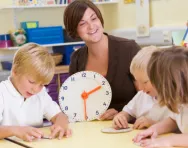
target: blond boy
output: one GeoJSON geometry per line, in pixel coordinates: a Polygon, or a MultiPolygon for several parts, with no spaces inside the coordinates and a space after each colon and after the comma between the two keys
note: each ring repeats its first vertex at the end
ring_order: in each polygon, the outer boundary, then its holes
{"type": "Polygon", "coordinates": [[[113,127],[118,129],[120,128],[124,128],[128,127],[128,122],[132,121],[132,120],[136,119],[136,121],[134,124],[133,128],[138,129],[146,128],[149,127],[158,121],[159,121],[165,118],[169,115],[169,110],[165,107],[160,107],[156,99],[157,94],[154,88],[153,88],[147,75],[147,66],[151,56],[153,52],[157,50],[158,49],[154,46],[150,46],[142,49],[136,54],[132,61],[130,66],[130,70],[136,81],[138,87],[140,91],[136,94],[134,98],[126,105],[124,106],[123,111],[122,111],[115,116],[113,122],[113,127]]]}
{"type": "Polygon", "coordinates": [[[50,137],[53,138],[57,136],[60,140],[64,135],[68,136],[72,133],[68,128],[68,122],[67,117],[63,114],[58,106],[50,97],[44,89],[44,85],[48,84],[51,80],[54,74],[55,65],[53,60],[51,56],[45,48],[33,43],[28,43],[20,48],[16,53],[13,60],[13,66],[11,71],[11,75],[7,80],[0,83],[0,139],[2,139],[11,136],[15,136],[22,139],[26,141],[31,141],[35,139],[40,139],[44,135],[42,131],[35,127],[41,127],[43,123],[43,116],[54,124],[51,127],[51,132],[50,137]]]}

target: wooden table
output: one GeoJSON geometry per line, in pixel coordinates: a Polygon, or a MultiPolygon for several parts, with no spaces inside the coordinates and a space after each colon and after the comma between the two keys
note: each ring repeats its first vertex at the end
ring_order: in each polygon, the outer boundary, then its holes
{"type": "Polygon", "coordinates": [[[4,140],[0,140],[0,148],[23,148],[23,147],[8,141],[4,140]]]}
{"type": "MultiPolygon", "coordinates": [[[[71,123],[70,126],[73,131],[73,133],[72,137],[68,138],[63,138],[62,140],[54,139],[53,140],[43,139],[39,141],[27,142],[21,140],[19,141],[23,143],[34,148],[140,148],[132,142],[132,138],[136,136],[140,131],[138,130],[134,130],[130,132],[125,133],[113,134],[106,134],[101,132],[101,129],[105,127],[109,127],[112,125],[112,121],[94,121],[92,122],[85,122],[71,123]]],[[[42,128],[45,134],[49,134],[49,129],[48,127],[46,128],[42,128]]],[[[5,143],[8,143],[4,141],[1,141],[0,146],[1,147],[6,146],[5,143]]],[[[5,148],[9,148],[8,144],[7,147],[5,148]]],[[[11,144],[10,147],[11,148],[11,144]]]]}

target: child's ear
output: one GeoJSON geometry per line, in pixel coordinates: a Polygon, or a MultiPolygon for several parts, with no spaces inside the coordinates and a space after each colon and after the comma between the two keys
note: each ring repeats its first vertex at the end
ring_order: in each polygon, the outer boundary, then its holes
{"type": "Polygon", "coordinates": [[[11,75],[14,76],[15,76],[17,72],[15,67],[13,66],[11,71],[11,75]]]}

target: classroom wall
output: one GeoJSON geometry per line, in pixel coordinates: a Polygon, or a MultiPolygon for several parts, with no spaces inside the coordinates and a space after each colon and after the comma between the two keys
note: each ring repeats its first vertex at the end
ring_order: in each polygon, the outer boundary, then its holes
{"type": "MultiPolygon", "coordinates": [[[[150,0],[150,25],[153,26],[185,26],[185,24],[188,18],[187,17],[187,12],[188,0],[150,0]]],[[[124,5],[123,0],[120,0],[118,4],[116,5],[111,5],[103,7],[104,18],[105,20],[106,26],[105,24],[106,30],[108,30],[123,28],[134,28],[136,25],[136,20],[135,5],[134,3],[130,4],[125,4],[124,5]]]]}
{"type": "MultiPolygon", "coordinates": [[[[186,15],[188,3],[188,0],[149,0],[151,1],[150,10],[150,16],[151,20],[150,22],[151,26],[167,26],[171,25],[178,26],[183,26],[187,20],[187,15],[186,15]]],[[[135,13],[135,3],[129,4],[124,4],[123,0],[119,0],[119,3],[115,4],[98,5],[104,17],[105,23],[105,30],[110,31],[114,29],[125,28],[134,28],[136,24],[135,13]]],[[[17,13],[19,22],[20,21],[38,20],[40,21],[40,25],[44,26],[49,25],[59,25],[63,24],[63,12],[64,8],[44,8],[42,9],[30,9],[18,10],[17,13]]],[[[2,9],[4,10],[0,10],[0,20],[1,24],[0,29],[0,33],[6,33],[9,29],[13,29],[14,28],[13,19],[13,10],[9,9],[2,9]]],[[[12,0],[1,0],[0,3],[0,7],[4,5],[10,5],[12,4],[12,0]]]]}
{"type": "MultiPolygon", "coordinates": [[[[151,27],[154,26],[185,26],[187,19],[187,12],[188,0],[150,0],[151,3],[150,8],[150,23],[151,27]]],[[[123,0],[119,0],[119,3],[115,4],[98,5],[103,15],[105,22],[105,31],[111,31],[115,29],[126,28],[134,28],[136,25],[135,3],[129,4],[124,4],[123,0]]],[[[63,14],[64,8],[54,8],[26,9],[16,10],[17,18],[18,22],[22,21],[26,21],[39,20],[40,26],[59,25],[63,25],[63,14]]],[[[14,10],[10,9],[0,9],[0,34],[7,33],[10,29],[14,29],[14,18],[13,16],[14,10]]],[[[0,0],[0,7],[7,6],[12,4],[12,0],[0,0]]],[[[10,50],[8,53],[4,51],[0,51],[0,57],[6,54],[10,54],[10,50]]],[[[20,25],[17,23],[18,27],[20,25]]]]}

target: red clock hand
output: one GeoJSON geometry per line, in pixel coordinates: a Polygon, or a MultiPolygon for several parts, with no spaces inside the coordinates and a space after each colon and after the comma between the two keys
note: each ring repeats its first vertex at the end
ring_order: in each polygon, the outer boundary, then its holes
{"type": "Polygon", "coordinates": [[[84,99],[84,117],[86,121],[87,119],[87,114],[86,103],[86,99],[84,99]]]}
{"type": "Polygon", "coordinates": [[[86,121],[87,119],[87,114],[86,105],[86,101],[89,95],[95,92],[101,88],[101,86],[97,86],[97,87],[93,89],[88,92],[86,92],[84,91],[81,95],[81,96],[84,101],[84,117],[86,121]]]}
{"type": "Polygon", "coordinates": [[[88,92],[86,92],[84,91],[81,95],[82,99],[87,99],[89,95],[95,92],[101,88],[101,86],[99,86],[95,88],[88,92]]]}

